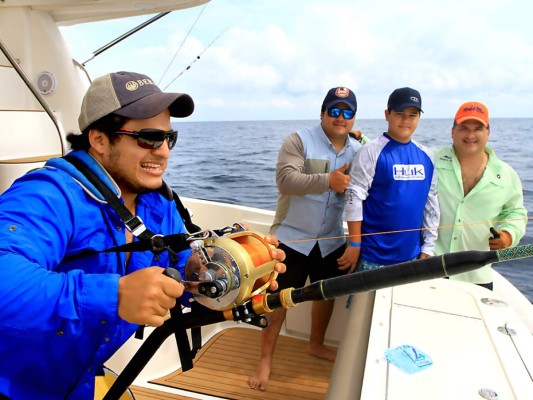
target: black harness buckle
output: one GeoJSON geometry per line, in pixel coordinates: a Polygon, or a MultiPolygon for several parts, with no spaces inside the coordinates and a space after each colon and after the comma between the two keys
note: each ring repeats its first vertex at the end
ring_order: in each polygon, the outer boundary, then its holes
{"type": "Polygon", "coordinates": [[[155,254],[163,252],[166,248],[165,242],[164,240],[164,236],[160,234],[155,234],[150,238],[151,244],[151,251],[155,254]]]}

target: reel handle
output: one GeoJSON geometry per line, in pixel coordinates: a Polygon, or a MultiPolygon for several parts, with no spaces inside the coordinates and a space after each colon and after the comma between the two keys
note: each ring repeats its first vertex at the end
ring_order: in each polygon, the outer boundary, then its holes
{"type": "Polygon", "coordinates": [[[163,271],[163,275],[167,276],[175,280],[180,283],[183,283],[182,277],[178,270],[174,268],[170,267],[168,267],[163,271]]]}

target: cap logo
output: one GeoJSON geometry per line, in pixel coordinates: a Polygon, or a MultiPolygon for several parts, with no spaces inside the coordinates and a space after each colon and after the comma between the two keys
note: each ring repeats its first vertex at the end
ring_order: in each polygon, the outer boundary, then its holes
{"type": "Polygon", "coordinates": [[[413,96],[411,96],[410,99],[411,100],[414,102],[419,103],[419,99],[417,97],[413,96]]]}
{"type": "Polygon", "coordinates": [[[125,84],[125,88],[130,91],[134,91],[138,89],[139,87],[151,84],[151,85],[155,85],[155,83],[150,79],[140,79],[142,80],[133,81],[129,81],[125,84]]]}
{"type": "Polygon", "coordinates": [[[484,114],[484,110],[480,107],[472,105],[472,106],[467,107],[463,108],[463,111],[466,112],[471,111],[479,113],[484,114]]]}
{"type": "Polygon", "coordinates": [[[335,95],[340,98],[345,98],[349,96],[350,92],[350,91],[348,88],[344,87],[338,87],[335,92],[335,95]]]}

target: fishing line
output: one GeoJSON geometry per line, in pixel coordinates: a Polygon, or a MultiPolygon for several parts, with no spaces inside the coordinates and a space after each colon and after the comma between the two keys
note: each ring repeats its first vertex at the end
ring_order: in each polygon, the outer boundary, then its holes
{"type": "Polygon", "coordinates": [[[158,86],[160,86],[166,74],[170,68],[175,59],[181,50],[185,42],[190,35],[196,24],[203,13],[208,3],[206,3],[201,9],[201,10],[196,19],[189,30],[176,51],[170,62],[169,62],[158,83],[158,86]]]}
{"type": "Polygon", "coordinates": [[[172,84],[185,72],[191,68],[194,63],[198,61],[203,54],[223,35],[228,31],[235,25],[247,14],[255,7],[250,7],[239,15],[233,19],[233,20],[220,34],[215,37],[203,51],[192,60],[186,68],[185,68],[170,81],[163,89],[163,91],[165,90],[172,84]]]}
{"type": "Polygon", "coordinates": [[[533,219],[531,216],[526,218],[516,218],[501,220],[491,220],[468,223],[438,226],[434,227],[418,228],[406,229],[402,230],[388,231],[369,233],[362,234],[358,235],[349,235],[326,237],[322,237],[310,239],[297,239],[285,241],[279,243],[300,243],[312,241],[317,241],[339,239],[355,238],[359,238],[365,236],[381,235],[399,233],[428,230],[435,229],[442,229],[458,227],[467,227],[482,224],[492,223],[490,224],[498,223],[521,220],[529,221],[533,219]]]}

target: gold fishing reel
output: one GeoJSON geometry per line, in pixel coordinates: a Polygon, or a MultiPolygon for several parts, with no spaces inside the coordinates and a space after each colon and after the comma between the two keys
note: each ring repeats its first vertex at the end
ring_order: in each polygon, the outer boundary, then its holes
{"type": "Polygon", "coordinates": [[[221,236],[214,235],[195,240],[191,242],[192,253],[185,265],[185,289],[193,294],[194,298],[204,306],[217,311],[225,311],[240,305],[269,287],[270,283],[277,278],[277,273],[274,269],[274,265],[279,261],[270,257],[270,250],[274,247],[267,243],[262,235],[250,231],[240,230],[240,231],[221,236]]]}

